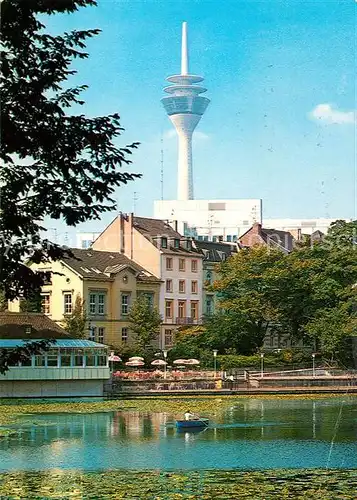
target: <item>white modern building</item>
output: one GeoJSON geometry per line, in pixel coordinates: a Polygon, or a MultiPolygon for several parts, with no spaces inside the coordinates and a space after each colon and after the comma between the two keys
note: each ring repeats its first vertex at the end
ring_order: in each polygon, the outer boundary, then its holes
{"type": "Polygon", "coordinates": [[[187,24],[185,21],[182,26],[181,74],[166,78],[172,85],[164,88],[164,91],[170,95],[161,99],[161,101],[171,121],[175,127],[178,137],[178,188],[177,195],[179,200],[193,200],[192,140],[192,135],[206,109],[210,101],[208,98],[199,95],[208,90],[195,84],[203,82],[203,77],[195,75],[189,74],[189,64],[187,34],[187,24]]]}
{"type": "Polygon", "coordinates": [[[256,222],[261,223],[262,217],[262,201],[259,199],[249,199],[247,200],[167,200],[154,202],[154,217],[170,221],[177,221],[178,232],[186,236],[190,236],[202,241],[223,241],[234,242],[256,222]]]}
{"type": "Polygon", "coordinates": [[[295,238],[299,238],[299,235],[304,234],[310,235],[316,231],[319,231],[326,234],[331,224],[337,220],[344,220],[349,223],[353,219],[349,219],[338,217],[335,218],[315,218],[295,219],[287,218],[283,219],[273,218],[263,218],[263,224],[264,228],[273,229],[290,232],[295,238]]]}

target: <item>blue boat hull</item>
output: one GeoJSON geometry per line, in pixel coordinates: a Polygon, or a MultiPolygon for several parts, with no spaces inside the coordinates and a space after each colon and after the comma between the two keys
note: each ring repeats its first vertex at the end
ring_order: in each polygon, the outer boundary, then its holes
{"type": "Polygon", "coordinates": [[[202,419],[198,420],[180,420],[176,421],[176,427],[179,429],[184,429],[188,428],[190,429],[194,428],[197,429],[201,429],[207,427],[209,423],[209,419],[202,419]]]}

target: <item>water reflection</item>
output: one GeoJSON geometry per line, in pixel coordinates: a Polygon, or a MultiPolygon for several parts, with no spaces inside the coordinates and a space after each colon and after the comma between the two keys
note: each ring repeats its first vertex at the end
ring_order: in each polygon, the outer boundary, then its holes
{"type": "Polygon", "coordinates": [[[309,463],[311,467],[325,466],[327,460],[332,467],[357,467],[357,448],[356,444],[357,424],[356,416],[357,404],[356,399],[348,398],[343,402],[339,400],[243,400],[210,418],[210,427],[202,429],[178,430],[175,426],[175,416],[164,413],[141,413],[133,411],[87,414],[58,414],[36,415],[22,421],[19,435],[14,435],[0,441],[0,470],[42,469],[51,467],[95,469],[110,467],[177,468],[194,467],[198,468],[215,467],[216,460],[220,467],[262,467],[287,466],[290,459],[293,467],[304,467],[309,463]],[[211,448],[213,440],[216,447],[211,448]]]}

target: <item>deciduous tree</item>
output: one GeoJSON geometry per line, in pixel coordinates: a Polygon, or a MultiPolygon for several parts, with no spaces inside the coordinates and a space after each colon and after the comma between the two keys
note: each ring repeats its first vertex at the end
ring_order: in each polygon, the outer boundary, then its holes
{"type": "Polygon", "coordinates": [[[88,337],[87,316],[85,307],[85,303],[79,294],[77,294],[73,307],[72,313],[64,316],[64,321],[63,328],[72,336],[76,338],[84,338],[88,337]]]}
{"type": "Polygon", "coordinates": [[[153,340],[157,340],[160,332],[160,326],[162,323],[162,319],[157,309],[153,307],[147,297],[143,296],[137,298],[131,307],[128,319],[131,331],[135,334],[135,342],[140,350],[145,350],[150,345],[153,340]]]}
{"type": "Polygon", "coordinates": [[[3,0],[1,7],[2,13],[1,32],[2,40],[0,64],[1,73],[0,86],[2,101],[1,119],[2,123],[0,190],[0,283],[7,299],[26,297],[43,284],[43,278],[24,264],[26,258],[35,263],[59,259],[66,253],[65,249],[45,239],[41,235],[45,218],[59,219],[70,226],[93,219],[99,219],[102,213],[115,209],[114,191],[116,187],[135,179],[139,175],[119,170],[122,166],[131,164],[129,157],[137,143],[122,148],[117,145],[117,138],[123,133],[118,112],[106,116],[90,117],[78,112],[78,107],[85,104],[81,96],[86,89],[86,85],[71,87],[68,81],[76,72],[74,65],[77,60],[89,57],[85,50],[87,40],[99,34],[99,30],[76,30],[57,35],[48,32],[45,25],[47,16],[58,13],[73,13],[81,7],[96,6],[95,0],[3,0]]]}

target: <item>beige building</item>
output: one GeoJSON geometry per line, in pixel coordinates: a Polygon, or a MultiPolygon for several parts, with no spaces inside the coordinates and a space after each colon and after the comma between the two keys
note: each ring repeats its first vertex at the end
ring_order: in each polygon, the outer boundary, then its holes
{"type": "Polygon", "coordinates": [[[45,314],[57,323],[61,324],[65,315],[72,313],[76,298],[79,295],[84,301],[88,319],[88,338],[97,342],[118,347],[133,340],[127,320],[130,306],[141,293],[148,298],[154,307],[159,307],[160,280],[152,273],[147,271],[121,253],[110,251],[98,251],[90,249],[71,249],[74,257],[68,257],[50,264],[30,265],[42,272],[51,271],[51,276],[42,289],[42,309],[45,314]]]}
{"type": "Polygon", "coordinates": [[[183,237],[169,224],[162,220],[120,214],[100,235],[93,243],[92,248],[96,250],[121,253],[159,278],[162,283],[159,302],[159,309],[163,319],[160,348],[170,347],[173,343],[175,331],[178,326],[200,324],[202,316],[203,255],[191,238],[183,237]]]}

